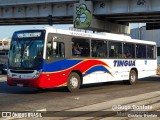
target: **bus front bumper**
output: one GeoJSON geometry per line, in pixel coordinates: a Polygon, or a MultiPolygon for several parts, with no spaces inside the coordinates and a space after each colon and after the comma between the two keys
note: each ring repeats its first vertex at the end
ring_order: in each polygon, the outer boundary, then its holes
{"type": "Polygon", "coordinates": [[[39,88],[39,80],[37,79],[23,79],[13,78],[7,77],[7,83],[9,86],[13,86],[26,87],[34,87],[39,88]]]}
{"type": "Polygon", "coordinates": [[[33,79],[29,79],[15,78],[7,77],[7,84],[10,86],[14,86],[27,87],[42,88],[52,88],[62,86],[66,86],[67,78],[68,77],[63,76],[51,75],[53,76],[48,76],[44,74],[42,74],[37,78],[33,79]]]}

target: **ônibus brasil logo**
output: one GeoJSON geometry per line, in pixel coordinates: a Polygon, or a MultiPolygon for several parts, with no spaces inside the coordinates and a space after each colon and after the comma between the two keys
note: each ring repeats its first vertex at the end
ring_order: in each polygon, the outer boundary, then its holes
{"type": "Polygon", "coordinates": [[[121,67],[126,66],[124,67],[131,66],[135,66],[135,60],[114,60],[114,67],[121,67]]]}

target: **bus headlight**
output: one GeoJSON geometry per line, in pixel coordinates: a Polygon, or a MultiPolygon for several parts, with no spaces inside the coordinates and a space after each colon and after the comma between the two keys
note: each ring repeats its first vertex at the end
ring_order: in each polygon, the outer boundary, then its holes
{"type": "Polygon", "coordinates": [[[35,76],[34,74],[33,78],[38,78],[42,72],[42,69],[38,70],[40,71],[36,71],[35,76]]]}

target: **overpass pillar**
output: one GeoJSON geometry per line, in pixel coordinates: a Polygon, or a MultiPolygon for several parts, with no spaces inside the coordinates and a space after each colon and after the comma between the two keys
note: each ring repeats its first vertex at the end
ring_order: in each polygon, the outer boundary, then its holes
{"type": "Polygon", "coordinates": [[[74,28],[81,29],[92,30],[97,31],[101,31],[117,33],[122,34],[127,34],[131,31],[127,30],[129,29],[129,26],[127,25],[120,24],[105,20],[101,20],[95,17],[93,13],[94,9],[93,11],[93,1],[89,1],[81,0],[80,1],[79,3],[75,3],[74,6],[74,18],[73,20],[74,28]]]}

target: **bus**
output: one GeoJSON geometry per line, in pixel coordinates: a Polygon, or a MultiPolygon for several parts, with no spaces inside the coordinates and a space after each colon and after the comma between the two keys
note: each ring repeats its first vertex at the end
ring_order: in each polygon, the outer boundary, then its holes
{"type": "Polygon", "coordinates": [[[55,87],[66,86],[72,92],[78,91],[81,85],[86,84],[105,82],[116,81],[122,81],[126,84],[135,84],[138,79],[154,75],[156,74],[157,67],[156,50],[156,44],[155,42],[139,40],[132,39],[128,36],[109,33],[102,34],[96,33],[89,33],[79,32],[67,30],[63,30],[51,28],[45,28],[41,29],[37,29],[17,31],[13,34],[10,47],[9,54],[7,81],[8,85],[13,86],[28,87],[32,87],[40,89],[54,88],[55,87]]]}

